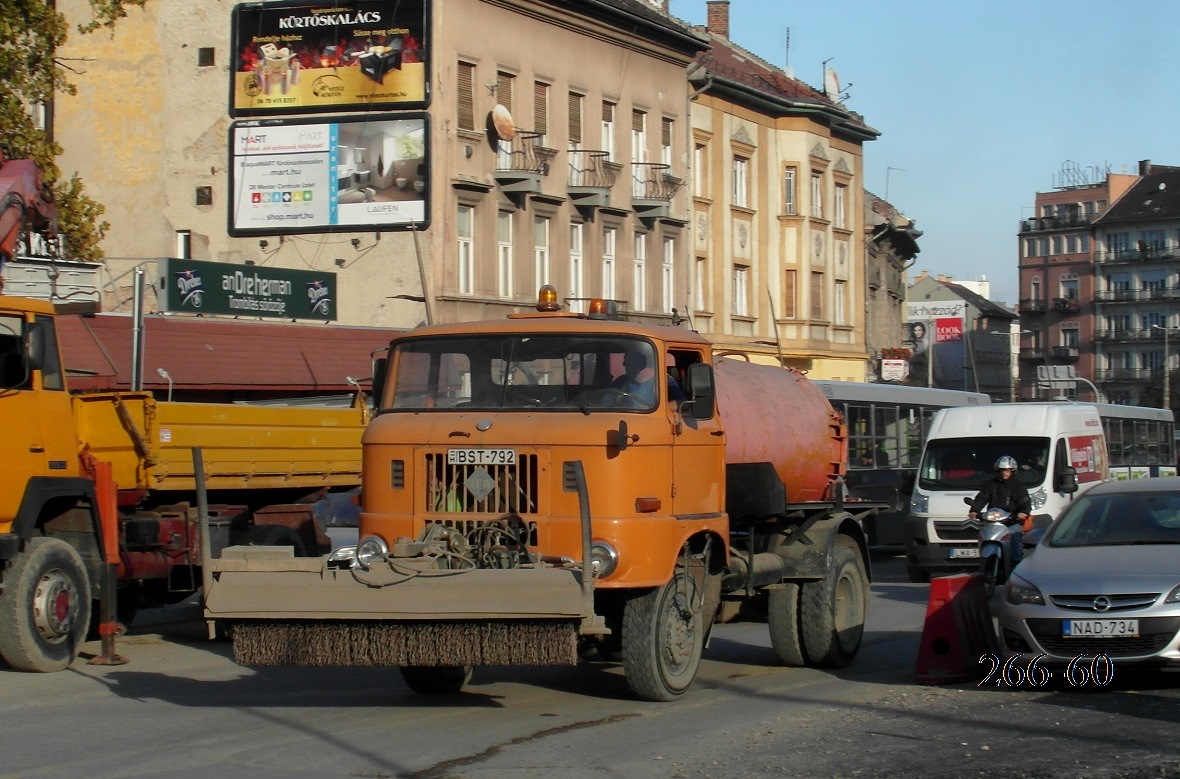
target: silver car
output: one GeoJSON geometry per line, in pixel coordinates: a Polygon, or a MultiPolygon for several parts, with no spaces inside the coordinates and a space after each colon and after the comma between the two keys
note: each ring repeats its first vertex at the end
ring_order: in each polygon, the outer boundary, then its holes
{"type": "Polygon", "coordinates": [[[1045,655],[1044,664],[1067,664],[1079,657],[1105,656],[1115,665],[1180,665],[1180,480],[1177,476],[1101,483],[1081,495],[1055,520],[1032,554],[1018,566],[1006,584],[999,612],[1000,639],[1007,654],[1045,655]]]}

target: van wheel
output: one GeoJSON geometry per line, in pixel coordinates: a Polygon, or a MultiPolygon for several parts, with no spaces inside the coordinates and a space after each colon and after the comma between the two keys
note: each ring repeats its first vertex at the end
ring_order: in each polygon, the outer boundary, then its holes
{"type": "Polygon", "coordinates": [[[91,612],[91,588],[83,562],[75,549],[59,539],[40,537],[32,539],[24,552],[16,558],[5,578],[5,585],[0,591],[0,624],[5,626],[0,632],[0,654],[14,669],[38,672],[52,672],[66,669],[77,657],[89,627],[91,612]]]}
{"type": "Polygon", "coordinates": [[[767,615],[772,648],[780,662],[789,667],[800,667],[806,665],[799,620],[800,586],[794,583],[784,583],[767,588],[768,596],[768,606],[767,615]]]}
{"type": "Polygon", "coordinates": [[[407,686],[415,693],[427,695],[457,694],[472,678],[473,666],[402,666],[399,670],[407,686]]]}
{"type": "Polygon", "coordinates": [[[804,582],[800,601],[801,623],[804,648],[809,664],[816,667],[839,668],[850,664],[859,650],[863,634],[868,597],[868,584],[863,562],[857,549],[838,539],[831,555],[832,566],[823,580],[804,582]]]}
{"type": "Polygon", "coordinates": [[[628,686],[641,699],[651,701],[670,701],[681,697],[692,685],[698,670],[702,654],[706,628],[701,607],[701,594],[690,576],[686,575],[682,559],[669,582],[646,593],[628,600],[624,609],[622,648],[624,673],[628,686]]]}

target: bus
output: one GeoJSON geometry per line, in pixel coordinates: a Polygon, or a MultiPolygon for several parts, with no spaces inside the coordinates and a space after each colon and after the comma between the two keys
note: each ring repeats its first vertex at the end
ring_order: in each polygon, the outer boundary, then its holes
{"type": "Polygon", "coordinates": [[[991,404],[990,396],[982,393],[881,383],[866,383],[825,380],[812,381],[824,393],[835,410],[843,415],[847,428],[848,466],[846,485],[851,496],[891,504],[895,510],[880,513],[865,521],[871,547],[902,547],[905,543],[904,518],[923,446],[935,413],[942,408],[991,404]]]}
{"type": "Polygon", "coordinates": [[[1107,444],[1110,479],[1128,479],[1177,475],[1177,467],[1174,414],[1169,410],[1113,404],[1094,404],[1101,420],[1107,444]]]}

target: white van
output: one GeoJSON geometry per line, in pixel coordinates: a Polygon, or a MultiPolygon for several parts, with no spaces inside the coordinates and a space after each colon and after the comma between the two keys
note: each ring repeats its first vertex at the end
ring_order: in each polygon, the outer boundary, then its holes
{"type": "Polygon", "coordinates": [[[1014,456],[1020,468],[1014,476],[1030,491],[1035,526],[1044,527],[1079,493],[1110,476],[1106,442],[1098,410],[1092,405],[1057,402],[1053,403],[1007,403],[944,409],[935,415],[921,458],[906,521],[907,571],[912,582],[927,581],[930,576],[976,567],[979,522],[968,518],[964,498],[974,498],[984,484],[996,476],[993,465],[1002,455],[1014,456]]]}

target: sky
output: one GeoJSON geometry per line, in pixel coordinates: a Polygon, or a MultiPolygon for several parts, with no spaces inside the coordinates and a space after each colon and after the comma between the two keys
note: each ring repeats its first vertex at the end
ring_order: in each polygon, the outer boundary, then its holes
{"type": "MultiPolygon", "coordinates": [[[[1180,47],[1173,42],[1180,25],[1180,3],[1173,0],[1076,1],[1028,0],[730,0],[730,40],[777,67],[789,66],[796,78],[822,89],[824,60],[835,69],[848,97],[844,104],[882,134],[864,146],[865,187],[890,201],[924,233],[911,275],[923,270],[964,280],[990,280],[992,299],[1014,305],[1017,300],[1017,234],[1020,220],[1031,217],[1036,193],[1055,190],[1066,162],[1086,172],[1136,173],[1139,160],[1180,166],[1180,47]]],[[[670,13],[691,24],[705,25],[706,0],[671,0],[670,13]]]]}

